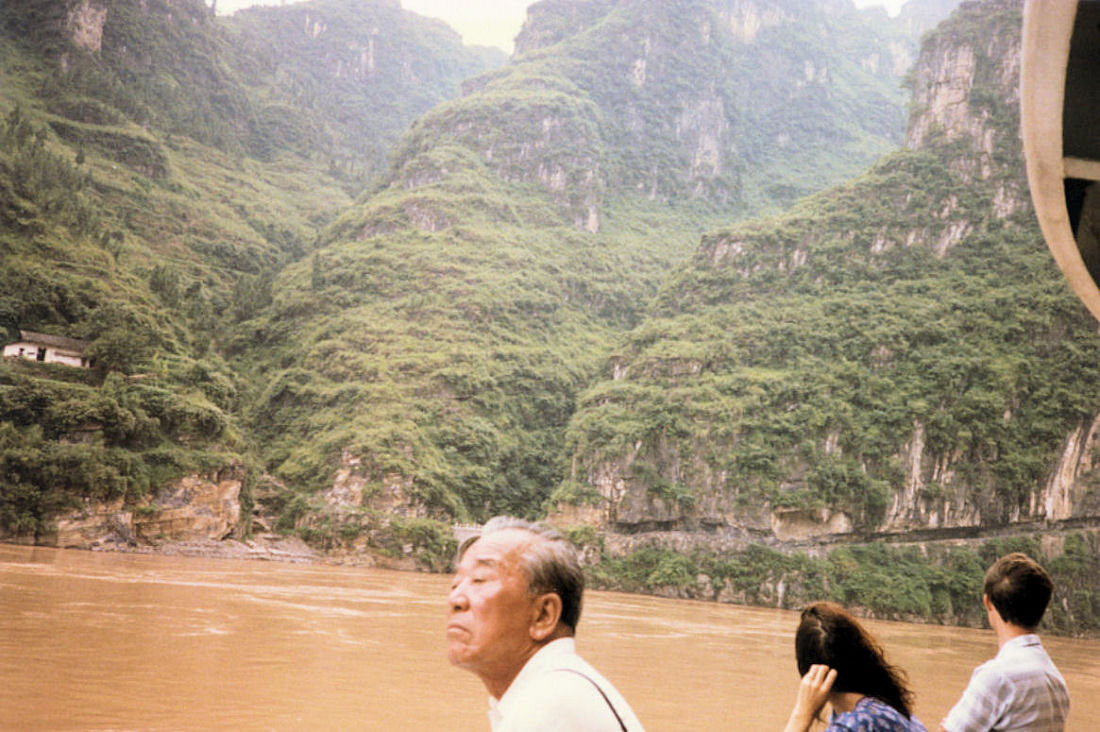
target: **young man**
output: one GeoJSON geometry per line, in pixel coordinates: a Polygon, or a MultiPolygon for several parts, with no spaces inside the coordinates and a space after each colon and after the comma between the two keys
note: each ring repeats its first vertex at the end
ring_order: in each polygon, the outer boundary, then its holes
{"type": "Polygon", "coordinates": [[[486,524],[479,537],[463,544],[448,601],[449,609],[447,629],[448,655],[452,664],[476,673],[490,693],[490,721],[493,732],[641,732],[643,728],[624,699],[606,679],[575,653],[573,636],[580,616],[584,578],[574,547],[552,528],[518,519],[497,517],[486,524]]]}
{"type": "Polygon", "coordinates": [[[976,732],[990,730],[1028,730],[1032,732],[1062,732],[1069,710],[1069,698],[1065,681],[1043,648],[1035,632],[1053,593],[1053,582],[1045,570],[1032,559],[1021,553],[1012,553],[998,559],[988,570],[984,579],[982,600],[991,626],[996,634],[999,649],[996,657],[976,668],[961,698],[940,724],[940,732],[976,732]]]}

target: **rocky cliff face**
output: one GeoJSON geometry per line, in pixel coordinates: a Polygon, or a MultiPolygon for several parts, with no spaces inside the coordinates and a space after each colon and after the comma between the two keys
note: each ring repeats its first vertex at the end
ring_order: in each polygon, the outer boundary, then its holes
{"type": "Polygon", "coordinates": [[[192,475],[173,481],[159,489],[155,495],[137,504],[125,504],[122,498],[109,502],[88,502],[81,508],[58,517],[56,524],[56,533],[31,539],[36,544],[69,548],[93,549],[120,546],[153,546],[168,542],[189,542],[216,541],[229,538],[241,525],[240,496],[244,472],[240,466],[234,466],[210,475],[192,475]]]}
{"type": "Polygon", "coordinates": [[[51,112],[77,121],[114,127],[124,118],[139,125],[185,134],[202,142],[228,148],[241,144],[247,136],[248,115],[245,87],[225,62],[225,40],[208,7],[199,0],[52,0],[43,1],[15,0],[6,4],[0,22],[15,39],[42,54],[44,62],[60,71],[51,78],[51,112]],[[81,98],[81,104],[69,106],[64,100],[69,96],[81,98]]]}
{"type": "MultiPolygon", "coordinates": [[[[929,36],[911,76],[914,112],[911,116],[906,135],[906,146],[912,149],[944,149],[955,146],[951,166],[963,182],[999,180],[994,204],[996,216],[1005,217],[1030,206],[1026,182],[1017,165],[1004,164],[1019,159],[1018,126],[1020,44],[1016,34],[995,34],[984,37],[974,37],[963,43],[946,33],[934,33],[929,36]]],[[[1015,15],[1014,3],[985,3],[979,10],[990,24],[1015,15]]],[[[973,7],[963,6],[963,12],[973,12],[973,7]]]]}
{"type": "Polygon", "coordinates": [[[429,515],[424,506],[412,499],[412,479],[397,472],[385,472],[364,464],[362,458],[345,450],[341,457],[340,466],[334,477],[332,486],[326,490],[323,497],[326,504],[337,514],[367,510],[387,517],[424,518],[429,515]]]}
{"type": "Polygon", "coordinates": [[[457,94],[461,80],[501,64],[505,54],[490,49],[465,49],[459,35],[444,24],[405,11],[392,0],[329,0],[277,8],[257,6],[228,17],[215,17],[203,0],[14,0],[6,5],[0,24],[62,71],[54,80],[53,112],[92,124],[116,124],[120,116],[145,127],[184,135],[225,150],[267,158],[277,150],[330,155],[335,172],[364,180],[384,169],[386,154],[409,122],[438,102],[457,94]],[[101,102],[61,108],[56,91],[101,102]],[[113,109],[109,119],[102,119],[103,104],[113,109]]]}
{"type": "MultiPolygon", "coordinates": [[[[704,237],[693,264],[668,284],[649,323],[638,328],[608,365],[608,381],[585,394],[571,428],[574,468],[555,517],[629,534],[666,531],[785,544],[858,536],[959,531],[1047,522],[1078,524],[1097,520],[1097,396],[1067,372],[1094,367],[1067,354],[1096,348],[1093,325],[1073,303],[1049,262],[1030,213],[1018,136],[1019,3],[993,0],[963,4],[953,18],[927,37],[912,74],[914,101],[905,151],[886,159],[860,180],[821,195],[781,219],[751,223],[704,237]],[[1029,369],[1044,369],[1043,385],[1027,383],[1029,369]]],[[[730,3],[737,34],[748,42],[782,20],[781,11],[755,12],[752,3],[730,3]]]]}
{"type": "MultiPolygon", "coordinates": [[[[507,184],[533,184],[547,193],[573,227],[592,233],[598,232],[605,185],[598,109],[579,89],[563,80],[550,78],[515,80],[506,78],[489,84],[484,90],[429,114],[415,125],[400,155],[403,164],[397,175],[397,182],[407,188],[437,183],[445,173],[425,158],[444,141],[476,151],[486,167],[507,184]],[[497,109],[500,94],[507,96],[503,110],[497,109]]],[[[444,228],[430,223],[428,230],[444,228]]]]}
{"type": "Polygon", "coordinates": [[[103,28],[108,12],[106,7],[100,7],[92,4],[91,0],[84,0],[69,9],[66,20],[66,28],[69,32],[73,44],[77,47],[86,51],[94,53],[100,51],[102,42],[103,28]]]}
{"type": "MultiPolygon", "coordinates": [[[[302,494],[298,528],[324,538],[357,530],[344,519],[363,517],[369,533],[377,523],[362,488],[399,487],[413,509],[401,521],[440,517],[473,520],[498,512],[536,514],[561,476],[561,441],[577,390],[612,335],[635,323],[671,262],[683,262],[704,222],[771,207],[844,176],[902,137],[903,122],[890,48],[903,37],[873,26],[850,5],[814,0],[791,2],[777,24],[760,28],[749,42],[735,38],[728,3],[697,0],[681,3],[633,0],[626,2],[548,2],[533,6],[519,51],[509,65],[466,81],[462,97],[439,105],[412,124],[393,156],[389,175],[322,233],[308,278],[296,264],[280,277],[264,329],[278,349],[253,352],[273,376],[257,403],[257,431],[272,442],[273,471],[302,494]],[[343,452],[362,460],[354,471],[340,460],[343,452]],[[320,499],[318,475],[336,489],[320,499]],[[375,478],[362,465],[387,465],[375,478]]],[[[659,499],[662,522],[682,520],[690,503],[671,482],[659,499]]],[[[717,487],[729,470],[678,456],[669,442],[668,464],[676,457],[684,472],[706,470],[717,487]]],[[[336,25],[298,20],[294,39],[326,38],[336,25]]],[[[617,509],[633,521],[658,504],[641,494],[617,509]]],[[[716,493],[711,503],[726,516],[743,511],[733,499],[716,493]]]]}
{"type": "Polygon", "coordinates": [[[474,50],[464,47],[458,34],[442,23],[402,10],[399,3],[388,0],[328,0],[276,8],[259,6],[237,13],[226,21],[242,51],[242,62],[254,87],[261,91],[251,141],[252,149],[267,155],[286,148],[322,151],[333,159],[334,166],[362,183],[384,172],[388,153],[409,123],[439,102],[457,95],[462,79],[502,64],[505,54],[489,49],[474,50]]]}
{"type": "Polygon", "coordinates": [[[552,46],[597,24],[615,4],[615,0],[543,0],[530,5],[527,12],[527,21],[521,29],[515,40],[514,56],[519,57],[552,46]]]}
{"type": "Polygon", "coordinates": [[[1080,429],[1067,437],[1062,454],[1041,490],[1034,491],[1029,498],[1028,514],[1044,516],[1048,519],[1059,520],[1100,515],[1100,491],[1096,491],[1100,478],[1097,469],[1097,449],[1100,438],[1100,416],[1088,426],[1083,425],[1080,429]]]}
{"type": "Polygon", "coordinates": [[[877,26],[849,4],[802,0],[780,6],[758,0],[698,0],[674,6],[649,0],[613,3],[602,0],[549,0],[531,6],[510,67],[465,83],[466,99],[426,116],[400,162],[448,136],[478,153],[487,166],[510,182],[531,182],[549,190],[579,230],[597,230],[607,196],[638,196],[667,203],[693,199],[736,213],[786,202],[861,168],[897,142],[902,133],[901,97],[895,89],[915,47],[915,37],[891,27],[884,17],[877,26]],[[504,95],[510,97],[503,112],[498,106],[504,95]]]}

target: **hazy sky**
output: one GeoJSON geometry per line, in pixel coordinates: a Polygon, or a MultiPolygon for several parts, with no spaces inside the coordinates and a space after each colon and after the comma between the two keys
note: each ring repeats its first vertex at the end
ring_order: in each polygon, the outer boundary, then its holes
{"type": "MultiPolygon", "coordinates": [[[[526,9],[534,0],[401,0],[402,7],[422,15],[441,19],[461,34],[466,44],[497,46],[511,54],[514,39],[526,17],[526,9]]],[[[237,10],[255,5],[273,5],[290,4],[293,0],[217,0],[218,14],[229,14],[237,10]]],[[[203,0],[209,5],[211,0],[203,0]]]]}
{"type": "MultiPolygon", "coordinates": [[[[526,8],[534,0],[402,0],[403,7],[419,14],[442,19],[461,34],[466,44],[497,46],[511,54],[514,39],[526,17],[526,8]]],[[[217,0],[218,14],[227,14],[252,5],[274,5],[287,4],[289,0],[217,0]]],[[[896,14],[905,0],[854,0],[857,6],[881,5],[886,6],[891,15],[896,14]]]]}

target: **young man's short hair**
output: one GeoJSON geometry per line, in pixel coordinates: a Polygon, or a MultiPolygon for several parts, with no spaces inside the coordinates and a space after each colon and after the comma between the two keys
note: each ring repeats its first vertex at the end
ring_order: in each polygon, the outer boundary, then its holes
{"type": "Polygon", "coordinates": [[[1054,584],[1048,573],[1036,562],[1025,554],[1016,552],[1000,557],[986,572],[983,584],[983,591],[1004,621],[1029,630],[1037,627],[1046,609],[1053,592],[1054,584]]]}

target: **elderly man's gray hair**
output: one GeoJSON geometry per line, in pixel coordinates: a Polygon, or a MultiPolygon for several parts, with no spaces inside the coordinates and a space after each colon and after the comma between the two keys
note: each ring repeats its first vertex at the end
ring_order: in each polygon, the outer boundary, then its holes
{"type": "Polygon", "coordinates": [[[513,529],[525,531],[541,539],[530,543],[521,556],[522,565],[528,576],[528,593],[533,596],[551,591],[561,597],[562,607],[561,622],[575,632],[581,612],[584,587],[584,576],[577,553],[573,545],[557,530],[542,522],[534,522],[507,516],[498,516],[491,519],[483,526],[480,535],[467,538],[459,548],[458,557],[459,561],[470,546],[482,536],[501,531],[513,529]]]}

